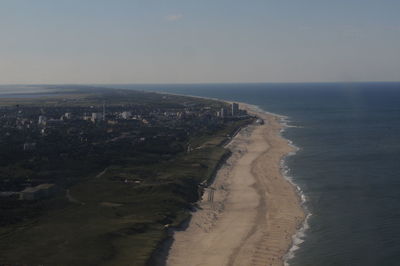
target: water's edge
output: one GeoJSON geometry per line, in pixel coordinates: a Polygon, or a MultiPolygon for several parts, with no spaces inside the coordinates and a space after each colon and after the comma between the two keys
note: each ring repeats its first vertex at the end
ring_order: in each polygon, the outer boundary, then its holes
{"type": "Polygon", "coordinates": [[[255,112],[270,114],[279,118],[282,128],[280,132],[280,136],[287,141],[289,146],[293,147],[294,151],[287,154],[281,159],[280,164],[281,175],[294,187],[297,194],[299,198],[300,202],[302,208],[305,213],[305,218],[300,226],[292,237],[292,241],[291,246],[283,258],[284,266],[290,266],[290,260],[294,258],[296,251],[300,248],[299,245],[304,242],[305,234],[309,228],[309,224],[308,222],[312,214],[308,209],[306,205],[307,200],[306,196],[303,192],[299,185],[294,182],[293,177],[289,175],[289,168],[287,165],[287,158],[291,156],[295,156],[300,149],[291,140],[286,138],[281,134],[289,128],[294,127],[289,125],[290,122],[289,117],[282,115],[274,113],[269,112],[256,105],[246,103],[242,103],[249,107],[255,112]]]}
{"type": "MultiPolygon", "coordinates": [[[[275,113],[269,112],[256,105],[251,104],[243,102],[238,102],[249,107],[253,111],[257,113],[264,113],[272,115],[278,117],[280,120],[280,122],[283,127],[279,135],[286,140],[290,146],[294,148],[295,152],[292,152],[283,157],[280,164],[281,175],[294,187],[299,199],[302,208],[305,213],[305,218],[300,226],[292,237],[292,241],[291,246],[288,250],[285,256],[282,258],[285,266],[290,265],[289,261],[295,257],[296,251],[300,248],[299,245],[304,242],[305,233],[309,228],[309,224],[308,222],[312,214],[310,212],[306,206],[307,199],[305,195],[299,185],[294,182],[293,177],[288,175],[289,169],[286,163],[286,159],[290,156],[294,156],[300,148],[294,145],[292,141],[284,137],[282,134],[286,129],[292,127],[288,124],[289,122],[289,117],[275,113]]],[[[216,98],[178,94],[172,93],[175,95],[179,95],[188,96],[207,99],[220,101],[224,101],[231,104],[231,101],[216,98]]],[[[171,92],[166,94],[172,94],[171,92]]]]}

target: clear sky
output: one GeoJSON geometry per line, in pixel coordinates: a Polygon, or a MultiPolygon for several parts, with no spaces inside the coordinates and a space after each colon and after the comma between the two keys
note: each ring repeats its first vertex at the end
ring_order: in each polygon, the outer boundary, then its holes
{"type": "Polygon", "coordinates": [[[400,81],[400,0],[189,0],[15,0],[0,0],[0,84],[25,83],[192,83],[225,82],[283,82],[358,81],[400,81]]]}

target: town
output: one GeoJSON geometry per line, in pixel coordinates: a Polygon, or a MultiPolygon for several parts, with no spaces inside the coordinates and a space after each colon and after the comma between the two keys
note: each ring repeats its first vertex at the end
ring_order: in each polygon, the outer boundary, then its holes
{"type": "MultiPolygon", "coordinates": [[[[4,107],[0,107],[0,164],[3,169],[13,167],[15,171],[7,171],[7,176],[1,175],[0,191],[0,197],[16,197],[20,199],[31,200],[52,194],[44,193],[40,190],[49,190],[54,186],[43,186],[44,183],[55,183],[59,186],[66,186],[66,180],[56,180],[54,176],[38,172],[37,165],[42,168],[51,169],[50,165],[56,165],[62,169],[60,162],[65,162],[73,159],[86,158],[95,152],[99,156],[101,151],[114,150],[117,146],[125,149],[117,149],[119,153],[142,150],[148,147],[166,155],[193,149],[188,141],[189,137],[204,130],[216,130],[228,121],[247,118],[246,111],[240,110],[237,103],[218,108],[183,102],[180,106],[155,108],[133,104],[127,105],[108,105],[105,100],[100,106],[26,106],[20,105],[4,107]]],[[[112,156],[103,155],[101,165],[106,160],[113,160],[112,156]]],[[[163,96],[164,100],[171,96],[163,96]]]]}
{"type": "Polygon", "coordinates": [[[1,258],[0,265],[17,261],[24,264],[40,264],[53,265],[62,261],[65,265],[78,264],[96,264],[103,259],[95,254],[114,252],[110,256],[115,262],[134,256],[140,266],[146,264],[157,247],[165,238],[168,226],[176,226],[188,219],[190,211],[217,170],[230,153],[223,145],[242,127],[257,120],[236,104],[207,99],[147,92],[119,90],[89,90],[88,89],[38,98],[0,99],[0,247],[6,255],[1,258]],[[83,256],[81,245],[88,241],[91,251],[83,256]],[[115,248],[125,241],[130,242],[126,248],[115,248]],[[91,230],[85,230],[85,225],[90,225],[91,230]],[[47,252],[51,252],[55,256],[46,256],[47,252]],[[57,240],[60,245],[52,245],[57,240]]]}

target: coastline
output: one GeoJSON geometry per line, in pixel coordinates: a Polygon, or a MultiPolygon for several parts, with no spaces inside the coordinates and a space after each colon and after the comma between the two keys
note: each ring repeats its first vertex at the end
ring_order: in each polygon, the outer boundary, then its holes
{"type": "Polygon", "coordinates": [[[283,175],[282,162],[286,156],[295,151],[295,147],[280,135],[285,126],[281,122],[282,117],[277,115],[258,110],[252,105],[240,103],[240,107],[261,118],[265,121],[264,125],[250,125],[242,129],[226,146],[233,152],[231,156],[218,172],[214,182],[205,190],[197,211],[193,213],[191,220],[184,231],[174,231],[174,239],[165,264],[167,265],[284,265],[289,257],[289,251],[293,251],[296,237],[306,218],[301,199],[295,185],[283,175]]]}
{"type": "Polygon", "coordinates": [[[281,173],[284,178],[295,188],[299,201],[304,213],[303,221],[302,222],[297,229],[297,231],[292,235],[292,239],[291,246],[283,257],[283,265],[287,266],[291,265],[287,262],[295,257],[295,252],[299,249],[299,245],[304,242],[305,233],[309,228],[309,220],[312,215],[307,208],[306,204],[307,200],[305,195],[303,193],[300,186],[295,183],[292,176],[288,175],[289,169],[285,163],[285,162],[288,157],[296,155],[300,148],[294,145],[292,141],[282,136],[282,133],[288,128],[298,126],[292,126],[288,125],[289,121],[287,116],[277,114],[265,111],[256,105],[253,105],[245,103],[240,103],[248,110],[256,115],[260,113],[270,114],[270,115],[278,117],[282,126],[278,134],[287,141],[288,145],[292,147],[292,151],[282,156],[282,158],[280,161],[281,173]]]}

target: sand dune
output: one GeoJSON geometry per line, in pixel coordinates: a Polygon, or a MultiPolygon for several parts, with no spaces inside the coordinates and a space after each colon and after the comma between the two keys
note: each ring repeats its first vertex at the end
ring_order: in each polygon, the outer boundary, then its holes
{"type": "Polygon", "coordinates": [[[304,213],[294,187],[281,175],[280,162],[283,156],[293,150],[286,140],[279,135],[282,126],[279,122],[279,117],[270,114],[256,113],[267,122],[263,125],[251,125],[243,129],[227,146],[233,153],[224,166],[220,169],[214,182],[205,192],[199,206],[199,210],[194,213],[188,227],[185,231],[175,232],[174,240],[167,259],[167,264],[172,266],[205,265],[283,265],[283,257],[291,246],[292,237],[304,219],[304,213]]]}

